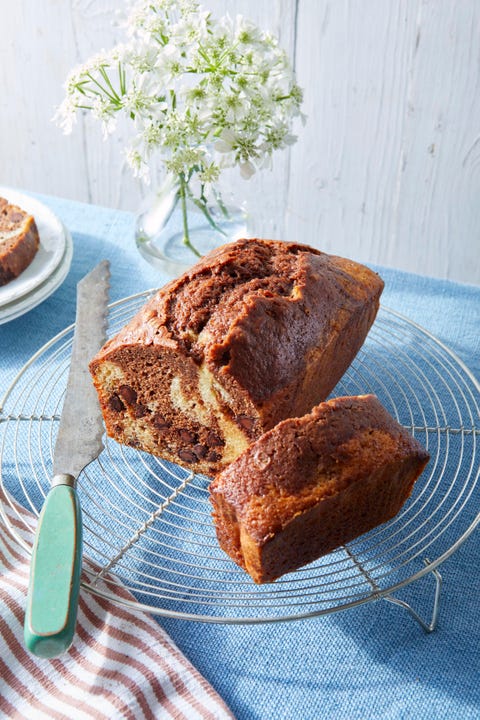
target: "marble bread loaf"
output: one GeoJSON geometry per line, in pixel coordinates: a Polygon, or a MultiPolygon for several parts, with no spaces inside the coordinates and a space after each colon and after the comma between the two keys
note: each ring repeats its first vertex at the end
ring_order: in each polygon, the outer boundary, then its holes
{"type": "Polygon", "coordinates": [[[222,470],[266,431],[285,418],[303,415],[329,395],[360,349],[376,316],[383,284],[378,275],[361,264],[294,243],[246,238],[226,245],[208,254],[188,271],[159,290],[123,329],[102,348],[90,365],[109,435],[118,441],[211,476],[222,470]]]}

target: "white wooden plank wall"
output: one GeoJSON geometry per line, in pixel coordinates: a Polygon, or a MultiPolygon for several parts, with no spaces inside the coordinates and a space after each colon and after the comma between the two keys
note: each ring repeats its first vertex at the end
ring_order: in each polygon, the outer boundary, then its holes
{"type": "MultiPolygon", "coordinates": [[[[236,196],[248,199],[253,231],[259,235],[304,241],[330,252],[435,276],[480,284],[480,0],[222,0],[202,0],[214,13],[241,13],[280,36],[282,44],[294,59],[298,80],[305,90],[306,127],[298,126],[299,141],[291,150],[275,156],[273,170],[261,172],[252,181],[234,180],[236,196]]],[[[124,137],[117,133],[105,144],[98,126],[83,118],[72,135],[66,138],[50,121],[55,107],[63,97],[62,85],[70,68],[101,48],[107,48],[121,38],[114,21],[118,0],[0,0],[0,184],[135,211],[144,193],[123,162],[121,153],[124,137]]]]}

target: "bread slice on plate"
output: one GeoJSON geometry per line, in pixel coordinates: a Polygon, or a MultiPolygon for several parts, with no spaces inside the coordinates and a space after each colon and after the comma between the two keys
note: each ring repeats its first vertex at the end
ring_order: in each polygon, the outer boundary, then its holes
{"type": "Polygon", "coordinates": [[[10,204],[5,198],[0,197],[0,286],[4,285],[18,277],[32,262],[38,250],[40,243],[38,230],[33,216],[15,205],[10,204]]]}

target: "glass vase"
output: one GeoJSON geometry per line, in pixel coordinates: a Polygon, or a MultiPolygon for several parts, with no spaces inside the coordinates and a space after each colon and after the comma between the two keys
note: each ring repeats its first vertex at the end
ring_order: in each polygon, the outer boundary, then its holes
{"type": "Polygon", "coordinates": [[[135,237],[138,250],[145,259],[169,277],[176,277],[196,262],[204,255],[220,245],[247,236],[247,215],[245,206],[235,204],[221,194],[218,188],[212,188],[207,198],[194,194],[192,190],[171,177],[167,177],[159,189],[147,198],[136,217],[135,237]]]}

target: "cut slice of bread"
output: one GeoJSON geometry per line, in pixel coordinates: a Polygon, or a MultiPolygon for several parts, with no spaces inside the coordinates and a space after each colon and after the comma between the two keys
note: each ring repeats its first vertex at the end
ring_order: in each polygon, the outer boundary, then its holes
{"type": "Polygon", "coordinates": [[[40,243],[38,231],[34,218],[25,211],[18,207],[9,203],[6,199],[0,197],[0,286],[4,285],[17,277],[29,266],[36,254],[40,243]]]}

